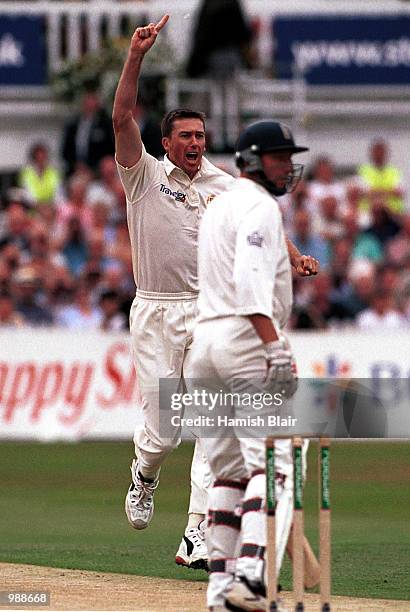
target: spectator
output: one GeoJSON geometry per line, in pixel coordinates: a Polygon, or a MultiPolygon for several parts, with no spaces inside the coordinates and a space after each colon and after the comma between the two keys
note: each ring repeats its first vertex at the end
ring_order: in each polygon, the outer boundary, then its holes
{"type": "Polygon", "coordinates": [[[339,304],[347,311],[350,318],[355,319],[358,314],[368,308],[373,297],[376,287],[376,266],[367,260],[355,260],[350,267],[348,274],[348,279],[349,283],[344,292],[339,294],[336,299],[339,304]]]}
{"type": "Polygon", "coordinates": [[[352,259],[367,259],[376,263],[381,261],[383,258],[383,250],[380,242],[373,234],[360,230],[358,222],[358,213],[350,212],[344,216],[343,222],[345,234],[352,242],[352,259]]]}
{"type": "Polygon", "coordinates": [[[370,234],[379,240],[384,249],[386,242],[395,237],[400,230],[400,226],[390,211],[383,196],[376,195],[372,196],[371,215],[371,221],[366,233],[370,234]]]}
{"type": "Polygon", "coordinates": [[[15,306],[12,298],[9,292],[2,289],[0,292],[0,328],[11,327],[11,328],[24,326],[23,319],[15,309],[15,306]]]}
{"type": "Polygon", "coordinates": [[[127,318],[121,310],[121,299],[119,294],[114,291],[106,291],[100,296],[99,305],[102,312],[102,319],[100,328],[106,331],[121,331],[127,329],[127,318]]]}
{"type": "Polygon", "coordinates": [[[346,186],[345,202],[343,208],[345,214],[354,213],[358,215],[358,221],[360,229],[366,229],[370,223],[369,210],[365,211],[361,208],[360,204],[363,197],[363,187],[357,180],[353,179],[346,186]]]}
{"type": "Polygon", "coordinates": [[[55,265],[44,279],[44,290],[47,303],[52,311],[55,323],[58,325],[60,310],[70,304],[74,293],[75,281],[67,266],[63,265],[55,265]]]}
{"type": "Polygon", "coordinates": [[[21,254],[17,244],[13,243],[7,236],[0,241],[0,251],[1,261],[6,265],[10,275],[15,272],[18,268],[21,262],[21,254]]]}
{"type": "Polygon", "coordinates": [[[307,253],[318,260],[320,263],[321,268],[326,268],[329,260],[329,255],[326,243],[320,236],[314,236],[311,230],[311,223],[309,213],[305,210],[299,210],[295,213],[294,220],[294,234],[292,240],[300,252],[307,253]]]}
{"type": "Polygon", "coordinates": [[[120,296],[120,311],[125,315],[127,320],[128,320],[131,305],[135,295],[135,287],[131,276],[127,272],[122,264],[115,259],[115,262],[108,265],[105,270],[99,287],[100,293],[107,291],[113,291],[120,296]]]}
{"type": "Polygon", "coordinates": [[[192,39],[193,43],[186,70],[188,76],[192,78],[210,75],[214,78],[231,79],[238,69],[252,66],[252,55],[251,50],[252,34],[251,29],[244,16],[241,5],[240,0],[202,0],[196,25],[194,29],[192,39]]]}
{"type": "Polygon", "coordinates": [[[342,303],[331,301],[331,295],[332,281],[331,277],[328,273],[323,271],[318,276],[313,279],[309,290],[310,294],[310,298],[304,306],[299,305],[296,310],[293,320],[294,327],[298,329],[324,329],[331,325],[336,325],[340,322],[349,318],[349,312],[342,303]]]}
{"type": "Polygon", "coordinates": [[[332,246],[331,265],[332,273],[339,277],[344,277],[346,274],[352,261],[352,241],[346,234],[341,238],[336,240],[332,246]]]}
{"type": "Polygon", "coordinates": [[[308,188],[307,184],[302,178],[292,192],[286,194],[279,199],[279,204],[282,214],[284,227],[287,234],[292,234],[293,230],[293,222],[295,213],[299,210],[307,208],[307,200],[308,188]]]}
{"type": "Polygon", "coordinates": [[[36,211],[37,217],[41,223],[43,223],[50,235],[53,235],[56,230],[57,212],[57,206],[53,203],[43,203],[36,211]]]}
{"type": "Polygon", "coordinates": [[[12,272],[8,263],[2,256],[2,250],[0,244],[0,292],[8,291],[11,284],[12,272]]]}
{"type": "Polygon", "coordinates": [[[66,263],[71,273],[74,277],[78,277],[86,264],[88,255],[88,246],[84,231],[78,218],[74,216],[70,219],[60,242],[60,247],[66,263]]]}
{"type": "MultiPolygon", "coordinates": [[[[207,78],[211,80],[214,94],[217,98],[220,109],[214,116],[214,131],[207,131],[208,146],[218,151],[226,152],[231,150],[237,137],[238,127],[234,118],[232,121],[232,94],[236,87],[235,76],[238,71],[245,68],[250,68],[254,63],[252,44],[252,30],[244,16],[240,0],[202,0],[192,38],[192,46],[186,69],[187,75],[192,78],[207,78]]],[[[189,102],[189,106],[205,112],[210,115],[210,109],[200,103],[194,96],[189,102]]]]}
{"type": "MultiPolygon", "coordinates": [[[[334,165],[330,158],[325,156],[321,156],[315,160],[312,170],[312,179],[307,183],[308,193],[308,210],[313,216],[317,216],[319,209],[319,204],[324,198],[331,197],[335,199],[339,208],[344,201],[346,196],[346,188],[340,181],[335,180],[335,174],[334,165]]],[[[337,210],[337,213],[342,212],[337,210]]]]}
{"type": "Polygon", "coordinates": [[[391,265],[385,264],[378,271],[378,279],[380,287],[384,290],[392,294],[394,294],[398,297],[399,290],[401,282],[400,281],[400,274],[399,269],[391,265]]]}
{"type": "Polygon", "coordinates": [[[14,244],[22,255],[27,255],[29,249],[30,229],[32,222],[24,206],[18,202],[11,202],[8,206],[6,211],[5,220],[3,231],[4,231],[3,239],[7,240],[9,244],[14,244]]]}
{"type": "Polygon", "coordinates": [[[147,152],[151,155],[157,158],[162,158],[164,154],[164,150],[162,144],[162,137],[160,123],[148,110],[146,106],[139,100],[136,104],[134,113],[134,117],[140,129],[142,140],[147,152]]]}
{"type": "Polygon", "coordinates": [[[104,235],[101,231],[93,230],[88,237],[87,244],[87,262],[86,262],[83,270],[83,274],[93,273],[98,275],[99,280],[102,276],[104,271],[112,261],[107,255],[107,246],[104,239],[104,235]]]}
{"type": "Polygon", "coordinates": [[[402,220],[402,227],[399,233],[391,240],[386,245],[386,251],[390,262],[399,265],[404,265],[410,261],[410,214],[406,214],[402,220]]]}
{"type": "Polygon", "coordinates": [[[407,266],[407,270],[403,274],[401,281],[401,298],[403,302],[403,312],[410,326],[410,260],[407,266]]]}
{"type": "Polygon", "coordinates": [[[42,143],[35,143],[30,150],[29,157],[29,164],[22,169],[19,175],[19,185],[24,188],[30,200],[36,204],[48,204],[53,202],[56,198],[60,183],[60,176],[58,170],[49,163],[49,152],[47,146],[42,143]]]}
{"type": "Polygon", "coordinates": [[[93,261],[88,261],[82,274],[81,273],[80,282],[82,282],[87,286],[89,290],[92,303],[95,306],[98,302],[98,298],[100,294],[100,289],[99,289],[102,279],[102,275],[101,270],[93,261]]]}
{"type": "Polygon", "coordinates": [[[111,119],[102,106],[99,94],[95,91],[88,91],[83,96],[80,113],[71,119],[65,126],[62,144],[62,157],[65,163],[66,175],[71,175],[78,166],[84,165],[96,171],[100,160],[107,155],[114,156],[114,139],[111,119]]]}
{"type": "Polygon", "coordinates": [[[45,305],[41,305],[40,286],[40,280],[37,276],[34,269],[29,266],[23,266],[18,270],[14,276],[14,289],[16,297],[16,309],[23,319],[23,323],[33,327],[44,326],[50,326],[53,322],[53,317],[49,308],[45,305]]]}
{"type": "Polygon", "coordinates": [[[55,265],[62,265],[64,262],[64,258],[62,254],[57,252],[51,244],[47,230],[42,224],[38,223],[33,226],[30,234],[30,238],[28,263],[36,275],[43,283],[55,265]]]}
{"type": "Polygon", "coordinates": [[[116,234],[114,223],[110,220],[109,210],[108,206],[102,202],[97,201],[91,206],[92,216],[92,230],[100,233],[103,237],[108,249],[114,242],[116,234]]]}
{"type": "Polygon", "coordinates": [[[76,330],[82,331],[96,329],[100,328],[102,320],[102,314],[100,309],[93,306],[92,302],[91,293],[88,286],[84,282],[80,283],[75,292],[74,303],[61,308],[58,317],[58,321],[61,326],[76,330]]]}
{"type": "Polygon", "coordinates": [[[102,290],[111,290],[121,294],[125,293],[129,288],[128,279],[125,271],[123,266],[116,260],[112,260],[115,262],[109,264],[104,271],[104,273],[101,286],[102,290]]]}
{"type": "MultiPolygon", "coordinates": [[[[42,204],[32,209],[26,195],[27,188],[10,188],[7,192],[8,206],[1,211],[0,226],[0,325],[47,325],[51,322],[105,329],[122,329],[126,323],[130,306],[135,293],[131,267],[131,252],[126,222],[124,193],[118,177],[113,157],[106,154],[98,161],[98,177],[85,165],[80,165],[60,188],[68,190],[66,201],[54,196],[49,204],[41,196],[32,200],[42,204]],[[91,316],[86,316],[87,307],[72,304],[76,284],[86,288],[91,316]]],[[[392,213],[390,205],[386,207],[386,194],[377,190],[368,191],[362,179],[350,182],[346,187],[335,179],[335,170],[329,157],[321,157],[316,161],[311,182],[300,182],[294,193],[281,199],[281,207],[289,235],[295,234],[295,244],[317,256],[322,264],[321,279],[307,282],[294,279],[296,311],[292,322],[299,328],[322,329],[354,319],[366,311],[379,312],[374,306],[376,290],[389,296],[386,320],[410,318],[410,216],[392,213]],[[359,205],[366,189],[367,212],[363,214],[359,205]]],[[[22,184],[29,168],[38,173],[39,185],[48,165],[48,151],[45,145],[37,143],[31,149],[30,164],[18,174],[22,184]]],[[[137,119],[143,110],[136,106],[137,119]]]]}
{"type": "Polygon", "coordinates": [[[394,302],[400,311],[405,311],[406,306],[405,305],[406,300],[405,289],[406,280],[405,282],[406,273],[398,268],[390,264],[384,264],[378,271],[378,286],[392,296],[394,302]]]}
{"type": "Polygon", "coordinates": [[[406,319],[398,310],[395,306],[392,297],[389,292],[384,289],[378,289],[374,294],[371,301],[370,307],[358,315],[356,322],[359,329],[376,331],[384,329],[387,330],[400,329],[408,325],[406,319]]]}
{"type": "Polygon", "coordinates": [[[370,158],[369,163],[361,165],[358,169],[358,175],[366,192],[366,197],[362,200],[361,205],[362,210],[368,210],[370,206],[370,196],[373,194],[378,194],[386,198],[388,206],[391,212],[396,213],[400,213],[404,212],[404,190],[402,184],[402,178],[399,169],[388,163],[389,153],[389,148],[386,142],[382,139],[377,139],[371,143],[369,155],[370,158]]]}
{"type": "Polygon", "coordinates": [[[319,236],[324,240],[331,243],[342,236],[344,231],[343,225],[339,213],[339,203],[336,197],[329,195],[319,200],[319,215],[315,216],[315,220],[313,224],[313,230],[314,234],[319,236]]]}
{"type": "Polygon", "coordinates": [[[91,205],[98,203],[102,203],[106,205],[110,211],[110,215],[115,214],[120,204],[118,195],[123,190],[119,178],[114,158],[111,156],[105,156],[99,163],[98,169],[100,177],[89,185],[86,196],[87,202],[91,205]]]}
{"type": "Polygon", "coordinates": [[[59,206],[57,214],[57,222],[60,232],[71,218],[76,217],[79,221],[84,231],[90,231],[92,224],[92,212],[86,197],[89,183],[85,177],[79,176],[72,176],[68,181],[67,187],[68,195],[68,199],[59,206]]]}
{"type": "Polygon", "coordinates": [[[116,229],[116,234],[115,239],[111,247],[109,248],[108,253],[109,257],[116,260],[122,264],[127,272],[128,273],[132,274],[131,243],[130,242],[128,228],[126,221],[118,221],[116,229]]]}

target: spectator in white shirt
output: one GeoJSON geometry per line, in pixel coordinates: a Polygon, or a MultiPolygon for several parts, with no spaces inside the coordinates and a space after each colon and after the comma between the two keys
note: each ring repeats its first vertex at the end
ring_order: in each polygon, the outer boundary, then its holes
{"type": "Polygon", "coordinates": [[[312,178],[307,185],[308,189],[307,206],[309,212],[314,222],[320,216],[320,203],[324,198],[331,197],[335,198],[340,206],[345,201],[346,190],[344,184],[335,179],[333,162],[327,156],[322,156],[317,159],[312,170],[312,178]]]}
{"type": "Polygon", "coordinates": [[[82,282],[76,290],[74,304],[62,308],[58,317],[58,324],[62,326],[75,330],[80,330],[82,331],[96,329],[100,328],[102,321],[102,314],[100,309],[93,306],[90,292],[87,286],[82,282]]]}
{"type": "Polygon", "coordinates": [[[401,329],[409,325],[405,318],[394,305],[394,301],[389,292],[380,288],[375,293],[371,301],[370,307],[359,314],[356,321],[359,329],[366,330],[386,330],[401,329]]]}

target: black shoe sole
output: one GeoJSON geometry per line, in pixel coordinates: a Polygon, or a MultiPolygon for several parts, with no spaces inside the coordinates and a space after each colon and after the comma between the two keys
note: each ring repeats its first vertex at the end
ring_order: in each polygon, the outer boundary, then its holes
{"type": "Polygon", "coordinates": [[[208,572],[209,570],[207,561],[203,559],[202,559],[195,561],[189,565],[190,568],[196,570],[203,570],[208,572]]]}
{"type": "Polygon", "coordinates": [[[209,570],[207,561],[203,559],[202,559],[195,561],[189,565],[185,563],[181,563],[177,561],[174,562],[181,567],[184,567],[188,569],[201,570],[208,572],[209,570]]]}
{"type": "MultiPolygon", "coordinates": [[[[225,607],[232,612],[247,612],[245,609],[245,608],[235,606],[235,605],[225,600],[225,607]]],[[[265,608],[261,609],[261,612],[265,612],[265,608]]]]}
{"type": "Polygon", "coordinates": [[[225,601],[225,607],[232,612],[243,612],[243,608],[240,608],[231,604],[227,601],[225,601]]]}

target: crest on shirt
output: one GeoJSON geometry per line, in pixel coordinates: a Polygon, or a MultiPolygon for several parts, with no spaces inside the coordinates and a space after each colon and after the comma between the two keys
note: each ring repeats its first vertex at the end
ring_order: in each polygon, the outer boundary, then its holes
{"type": "Polygon", "coordinates": [[[253,246],[262,247],[263,242],[264,238],[258,231],[254,231],[254,232],[247,236],[247,240],[248,244],[253,246]]]}
{"type": "Polygon", "coordinates": [[[215,194],[211,194],[209,195],[208,196],[206,202],[206,206],[208,206],[216,196],[215,194]]]}

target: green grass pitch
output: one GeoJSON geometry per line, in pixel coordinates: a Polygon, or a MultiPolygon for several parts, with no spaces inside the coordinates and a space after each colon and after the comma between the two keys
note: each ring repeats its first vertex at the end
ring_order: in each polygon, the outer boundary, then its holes
{"type": "MultiPolygon", "coordinates": [[[[177,567],[174,563],[174,555],[185,525],[189,488],[189,466],[193,446],[187,443],[171,454],[163,468],[160,486],[155,497],[156,509],[152,524],[146,531],[137,532],[128,526],[123,509],[123,501],[130,477],[129,466],[133,451],[131,443],[32,444],[22,443],[1,443],[0,448],[0,561],[194,580],[206,580],[206,574],[177,567]]],[[[333,443],[331,449],[332,557],[332,592],[337,595],[400,599],[408,599],[409,493],[410,445],[406,443],[333,443]]],[[[306,488],[306,532],[317,552],[317,491],[316,448],[311,448],[309,454],[309,470],[306,488]]],[[[281,577],[284,589],[290,588],[290,565],[286,560],[281,577]]]]}

